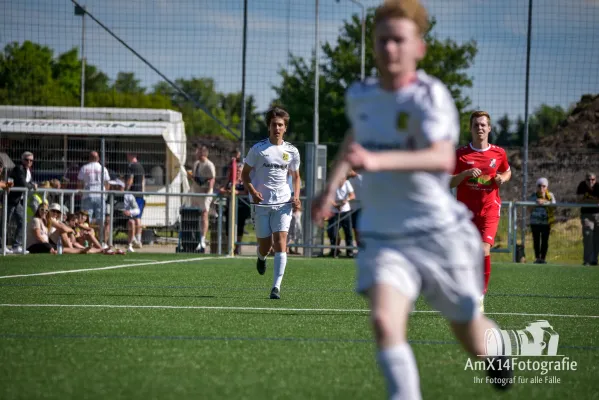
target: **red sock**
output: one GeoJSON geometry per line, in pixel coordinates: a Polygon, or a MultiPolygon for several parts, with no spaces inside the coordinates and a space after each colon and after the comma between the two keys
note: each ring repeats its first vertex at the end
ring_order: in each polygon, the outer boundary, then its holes
{"type": "Polygon", "coordinates": [[[487,293],[488,286],[490,278],[491,270],[491,262],[490,255],[484,257],[484,288],[483,295],[487,293]]]}

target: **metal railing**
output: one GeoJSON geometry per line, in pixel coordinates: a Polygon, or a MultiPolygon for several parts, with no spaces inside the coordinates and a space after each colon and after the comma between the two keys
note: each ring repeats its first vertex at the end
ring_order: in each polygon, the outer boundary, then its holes
{"type": "MultiPolygon", "coordinates": [[[[511,254],[511,261],[517,262],[522,249],[531,251],[531,241],[527,239],[518,241],[520,235],[526,239],[529,225],[526,224],[528,211],[536,207],[545,207],[554,209],[555,219],[551,232],[554,244],[550,249],[553,253],[551,258],[557,262],[571,261],[581,255],[577,253],[582,245],[582,231],[579,215],[580,208],[595,206],[591,204],[569,203],[560,203],[541,205],[531,201],[524,202],[503,202],[501,217],[496,243],[491,252],[511,254]],[[524,236],[520,230],[523,225],[527,228],[524,236]]],[[[143,196],[163,196],[167,198],[178,197],[177,201],[164,201],[162,210],[165,214],[178,212],[177,219],[157,217],[160,222],[156,227],[144,223],[144,229],[163,231],[163,236],[157,235],[157,243],[168,244],[173,243],[172,234],[177,232],[177,248],[181,245],[182,222],[181,210],[191,208],[191,198],[213,197],[214,201],[209,212],[211,216],[209,232],[202,232],[206,236],[210,235],[210,240],[217,248],[210,251],[216,254],[233,254],[234,246],[257,246],[256,240],[242,241],[237,240],[237,224],[238,214],[234,215],[235,225],[226,224],[223,228],[224,220],[230,218],[225,212],[225,207],[230,198],[221,194],[182,193],[164,192],[144,192],[143,196]],[[171,239],[166,238],[170,231],[171,239]]],[[[114,245],[115,233],[115,199],[126,194],[139,196],[141,192],[109,191],[95,191],[41,188],[34,190],[23,188],[11,188],[10,191],[24,193],[22,222],[21,226],[22,244],[24,251],[27,247],[28,212],[29,197],[35,192],[46,198],[52,195],[56,196],[62,210],[66,204],[71,212],[77,209],[77,197],[86,194],[100,194],[108,201],[104,218],[100,218],[100,233],[101,239],[106,225],[108,230],[108,237],[103,239],[109,245],[114,245]],[[105,217],[109,221],[105,225],[105,217]]],[[[325,224],[313,233],[305,231],[301,240],[288,244],[290,248],[306,250],[311,249],[322,250],[329,249],[333,252],[358,250],[357,246],[342,245],[340,240],[332,244],[326,237],[327,226],[325,224]]],[[[8,235],[8,190],[0,193],[3,202],[1,230],[2,236],[0,253],[6,255],[8,235]]],[[[350,228],[353,229],[351,222],[353,210],[336,220],[332,228],[338,232],[336,237],[340,237],[341,218],[350,218],[350,228]]],[[[252,205],[248,195],[236,196],[236,201],[252,205]]],[[[305,226],[305,213],[302,213],[302,226],[305,226]]],[[[300,199],[305,202],[306,197],[300,199]]]]}

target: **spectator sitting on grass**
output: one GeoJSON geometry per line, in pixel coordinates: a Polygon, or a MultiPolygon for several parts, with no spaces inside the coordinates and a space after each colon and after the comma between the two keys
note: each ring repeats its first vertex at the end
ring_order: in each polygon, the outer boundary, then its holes
{"type": "Polygon", "coordinates": [[[28,243],[27,251],[32,254],[37,253],[47,253],[56,254],[57,252],[55,247],[49,241],[47,225],[48,207],[46,204],[42,204],[36,211],[36,212],[28,225],[27,232],[27,245],[28,243]]]}
{"type": "Polygon", "coordinates": [[[99,253],[103,251],[101,249],[85,248],[76,242],[72,242],[69,236],[74,233],[74,230],[62,221],[62,217],[63,213],[59,204],[53,203],[49,209],[49,217],[47,221],[48,226],[49,240],[53,247],[57,248],[59,241],[62,241],[63,253],[68,254],[99,253]]]}

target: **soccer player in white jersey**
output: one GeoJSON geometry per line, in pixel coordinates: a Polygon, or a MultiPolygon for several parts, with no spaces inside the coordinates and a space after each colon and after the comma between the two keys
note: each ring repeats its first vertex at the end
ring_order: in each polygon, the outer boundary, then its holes
{"type": "Polygon", "coordinates": [[[255,230],[258,241],[257,257],[257,269],[260,275],[264,275],[266,270],[266,258],[272,246],[275,252],[274,257],[274,271],[273,284],[270,295],[270,299],[280,299],[280,289],[287,262],[287,235],[289,230],[293,211],[301,209],[300,194],[300,176],[299,172],[300,160],[299,152],[296,147],[282,140],[287,129],[290,117],[287,111],[279,107],[274,107],[266,114],[266,121],[269,131],[269,137],[254,145],[248,152],[242,173],[243,182],[253,200],[255,230]],[[293,193],[287,181],[288,171],[292,178],[293,193]]]}
{"type": "Polygon", "coordinates": [[[388,0],[376,9],[374,20],[374,39],[375,57],[380,76],[378,81],[354,83],[346,92],[346,111],[352,130],[345,139],[324,191],[313,203],[313,217],[318,223],[330,215],[330,203],[337,188],[352,167],[363,173],[362,214],[359,223],[362,246],[357,258],[357,291],[367,296],[370,302],[372,324],[378,349],[378,360],[385,378],[390,399],[421,399],[419,376],[415,359],[407,340],[408,317],[418,296],[422,294],[429,304],[448,320],[455,336],[471,355],[496,368],[487,372],[498,388],[505,389],[497,378],[513,377],[511,369],[497,367],[498,363],[507,361],[505,357],[490,357],[495,351],[490,346],[488,353],[485,338],[488,329],[496,329],[496,325],[479,312],[478,304],[482,283],[483,255],[480,236],[471,221],[467,209],[453,198],[449,189],[449,180],[455,164],[455,149],[459,134],[459,117],[453,100],[447,88],[438,80],[416,69],[417,62],[424,57],[426,48],[422,37],[428,29],[428,13],[417,0],[388,0]]]}

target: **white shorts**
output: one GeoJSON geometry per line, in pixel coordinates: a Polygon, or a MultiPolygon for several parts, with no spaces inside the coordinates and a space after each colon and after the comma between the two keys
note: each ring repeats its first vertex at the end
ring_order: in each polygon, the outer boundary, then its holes
{"type": "Polygon", "coordinates": [[[191,198],[191,206],[199,208],[202,212],[205,211],[210,211],[210,207],[212,203],[214,198],[212,197],[203,197],[195,196],[191,198]]]}
{"type": "Polygon", "coordinates": [[[276,232],[288,232],[289,230],[292,218],[292,204],[282,204],[284,205],[264,206],[260,206],[252,205],[252,219],[254,223],[256,235],[257,238],[264,238],[269,237],[276,232]]]}
{"type": "Polygon", "coordinates": [[[484,255],[481,243],[481,237],[473,223],[464,220],[460,225],[442,232],[398,239],[386,239],[367,237],[362,238],[361,248],[357,258],[357,292],[364,293],[375,284],[387,284],[394,287],[414,302],[421,293],[427,302],[451,321],[464,322],[472,320],[479,312],[479,302],[483,286],[483,267],[484,255]]]}

